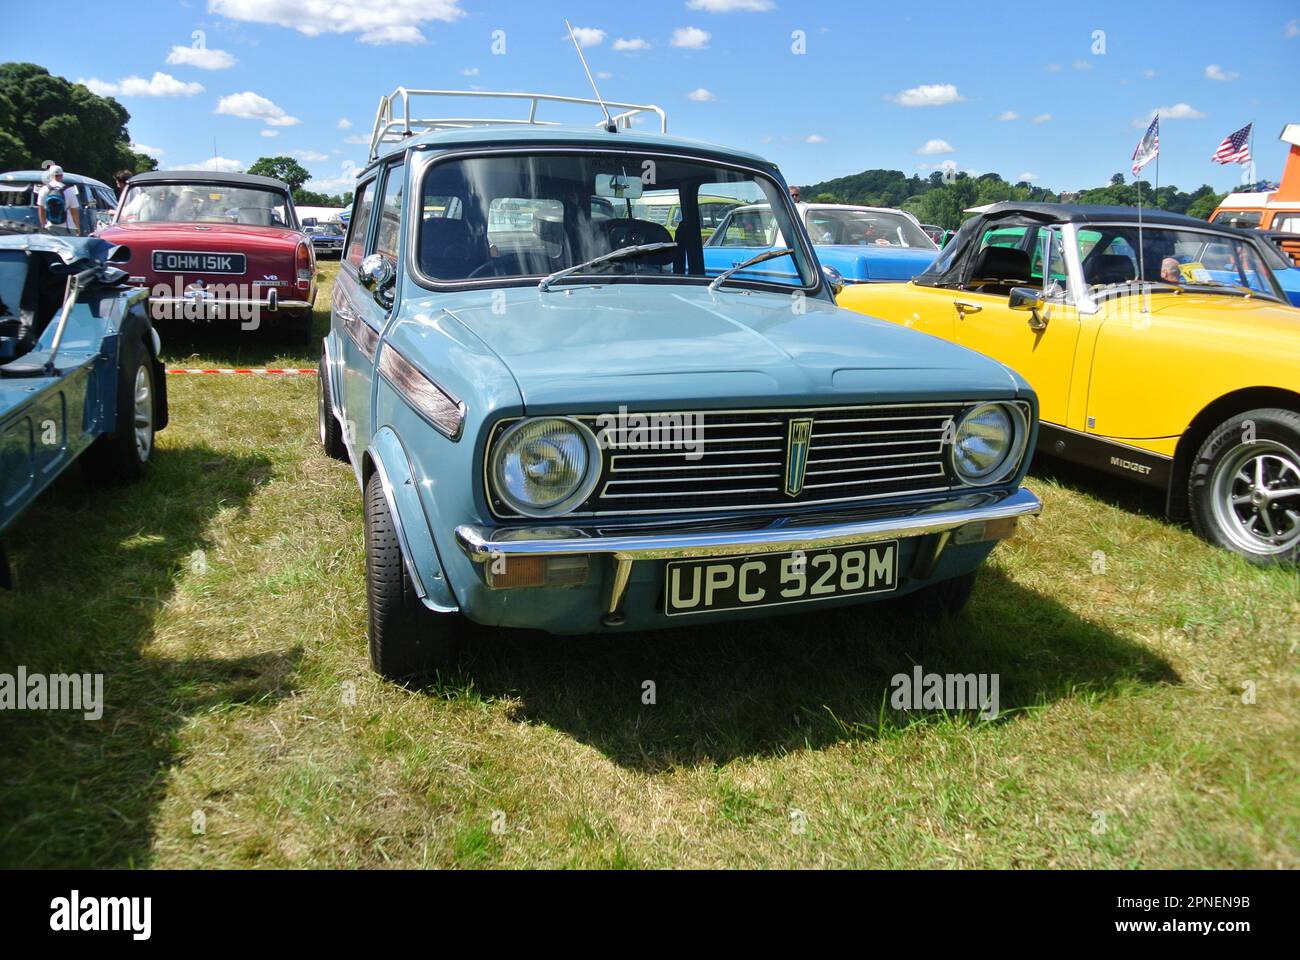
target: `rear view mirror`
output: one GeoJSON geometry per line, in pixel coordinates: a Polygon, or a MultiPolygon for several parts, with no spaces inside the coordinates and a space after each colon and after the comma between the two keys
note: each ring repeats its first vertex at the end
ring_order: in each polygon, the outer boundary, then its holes
{"type": "Polygon", "coordinates": [[[1037,332],[1044,330],[1048,322],[1040,315],[1039,311],[1045,304],[1043,293],[1039,290],[1027,287],[1015,287],[1010,291],[1008,304],[1010,309],[1030,312],[1030,318],[1028,322],[1030,328],[1037,332]]]}
{"type": "Polygon", "coordinates": [[[601,197],[624,200],[632,200],[639,199],[642,194],[642,181],[637,177],[632,177],[622,174],[596,174],[594,195],[601,197]]]}

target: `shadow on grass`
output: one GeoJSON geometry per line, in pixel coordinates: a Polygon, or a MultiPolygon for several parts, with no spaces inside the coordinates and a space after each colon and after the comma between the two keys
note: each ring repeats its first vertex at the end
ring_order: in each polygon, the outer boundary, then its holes
{"type": "Polygon", "coordinates": [[[1071,491],[1082,494],[1122,510],[1162,522],[1178,524],[1165,513],[1165,492],[1092,469],[1039,452],[1035,454],[1030,476],[1053,482],[1071,491]]]}
{"type": "Polygon", "coordinates": [[[314,368],[320,357],[320,342],[328,330],[329,320],[328,308],[322,313],[321,300],[318,296],[309,343],[296,342],[272,319],[264,319],[257,330],[242,330],[237,320],[223,323],[161,321],[156,324],[162,344],[163,362],[168,366],[188,367],[197,365],[227,367],[289,366],[314,368]]]}
{"type": "Polygon", "coordinates": [[[30,673],[103,673],[103,718],[87,721],[80,712],[4,712],[0,722],[0,867],[123,867],[148,863],[157,808],[178,749],[178,730],[195,713],[284,696],[301,651],[289,650],[245,658],[168,660],[145,655],[161,607],[167,603],[181,574],[205,546],[205,530],[220,510],[243,510],[258,486],[271,478],[271,462],[260,456],[230,456],[201,446],[159,449],[142,484],[115,490],[94,490],[74,469],[59,480],[7,534],[18,589],[0,595],[0,672],[14,674],[20,664],[30,673]]]}
{"type": "Polygon", "coordinates": [[[777,754],[888,735],[918,718],[889,710],[890,678],[919,664],[928,673],[997,673],[1000,679],[1000,722],[1013,722],[1020,712],[1086,691],[1106,697],[1132,685],[1178,682],[1172,666],[1143,647],[1084,620],[1053,601],[1021,587],[993,568],[984,568],[969,607],[954,619],[931,621],[911,619],[886,606],[846,607],[811,616],[794,616],[648,634],[569,638],[498,633],[473,655],[466,671],[482,694],[522,699],[519,720],[549,725],[597,749],[622,766],[653,772],[687,765],[722,764],[737,758],[777,754]],[[654,681],[657,703],[642,704],[643,682],[654,681]]]}

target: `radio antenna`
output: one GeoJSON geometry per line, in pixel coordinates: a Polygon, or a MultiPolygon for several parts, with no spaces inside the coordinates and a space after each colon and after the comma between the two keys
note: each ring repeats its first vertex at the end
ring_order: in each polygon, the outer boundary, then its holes
{"type": "Polygon", "coordinates": [[[611,133],[617,133],[617,128],[599,91],[581,49],[581,45],[578,41],[572,27],[566,17],[565,24],[596,97],[604,114],[606,122],[606,130],[611,133]]]}

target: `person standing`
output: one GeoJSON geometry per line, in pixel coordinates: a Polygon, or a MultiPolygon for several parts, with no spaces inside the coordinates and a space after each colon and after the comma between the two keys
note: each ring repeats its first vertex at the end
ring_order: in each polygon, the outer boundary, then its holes
{"type": "Polygon", "coordinates": [[[132,171],[124,169],[114,173],[114,178],[118,194],[119,201],[125,192],[127,187],[128,182],[134,174],[132,171]]]}
{"type": "Polygon", "coordinates": [[[80,207],[75,186],[67,185],[63,179],[63,170],[58,164],[49,166],[47,182],[37,190],[36,203],[40,228],[52,233],[79,235],[81,230],[80,207]]]}

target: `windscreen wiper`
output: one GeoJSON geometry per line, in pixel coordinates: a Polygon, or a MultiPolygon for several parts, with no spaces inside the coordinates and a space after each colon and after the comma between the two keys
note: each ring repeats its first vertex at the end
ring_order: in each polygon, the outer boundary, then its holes
{"type": "Polygon", "coordinates": [[[786,248],[777,250],[770,250],[735,265],[719,274],[709,285],[710,291],[716,291],[720,285],[733,275],[751,266],[773,259],[784,256],[791,255],[795,252],[793,248],[786,248]]]}
{"type": "Polygon", "coordinates": [[[626,246],[584,262],[555,272],[542,279],[538,285],[538,290],[542,292],[548,291],[553,283],[571,275],[614,261],[667,249],[674,249],[679,245],[675,242],[658,242],[646,244],[626,246]]]}

